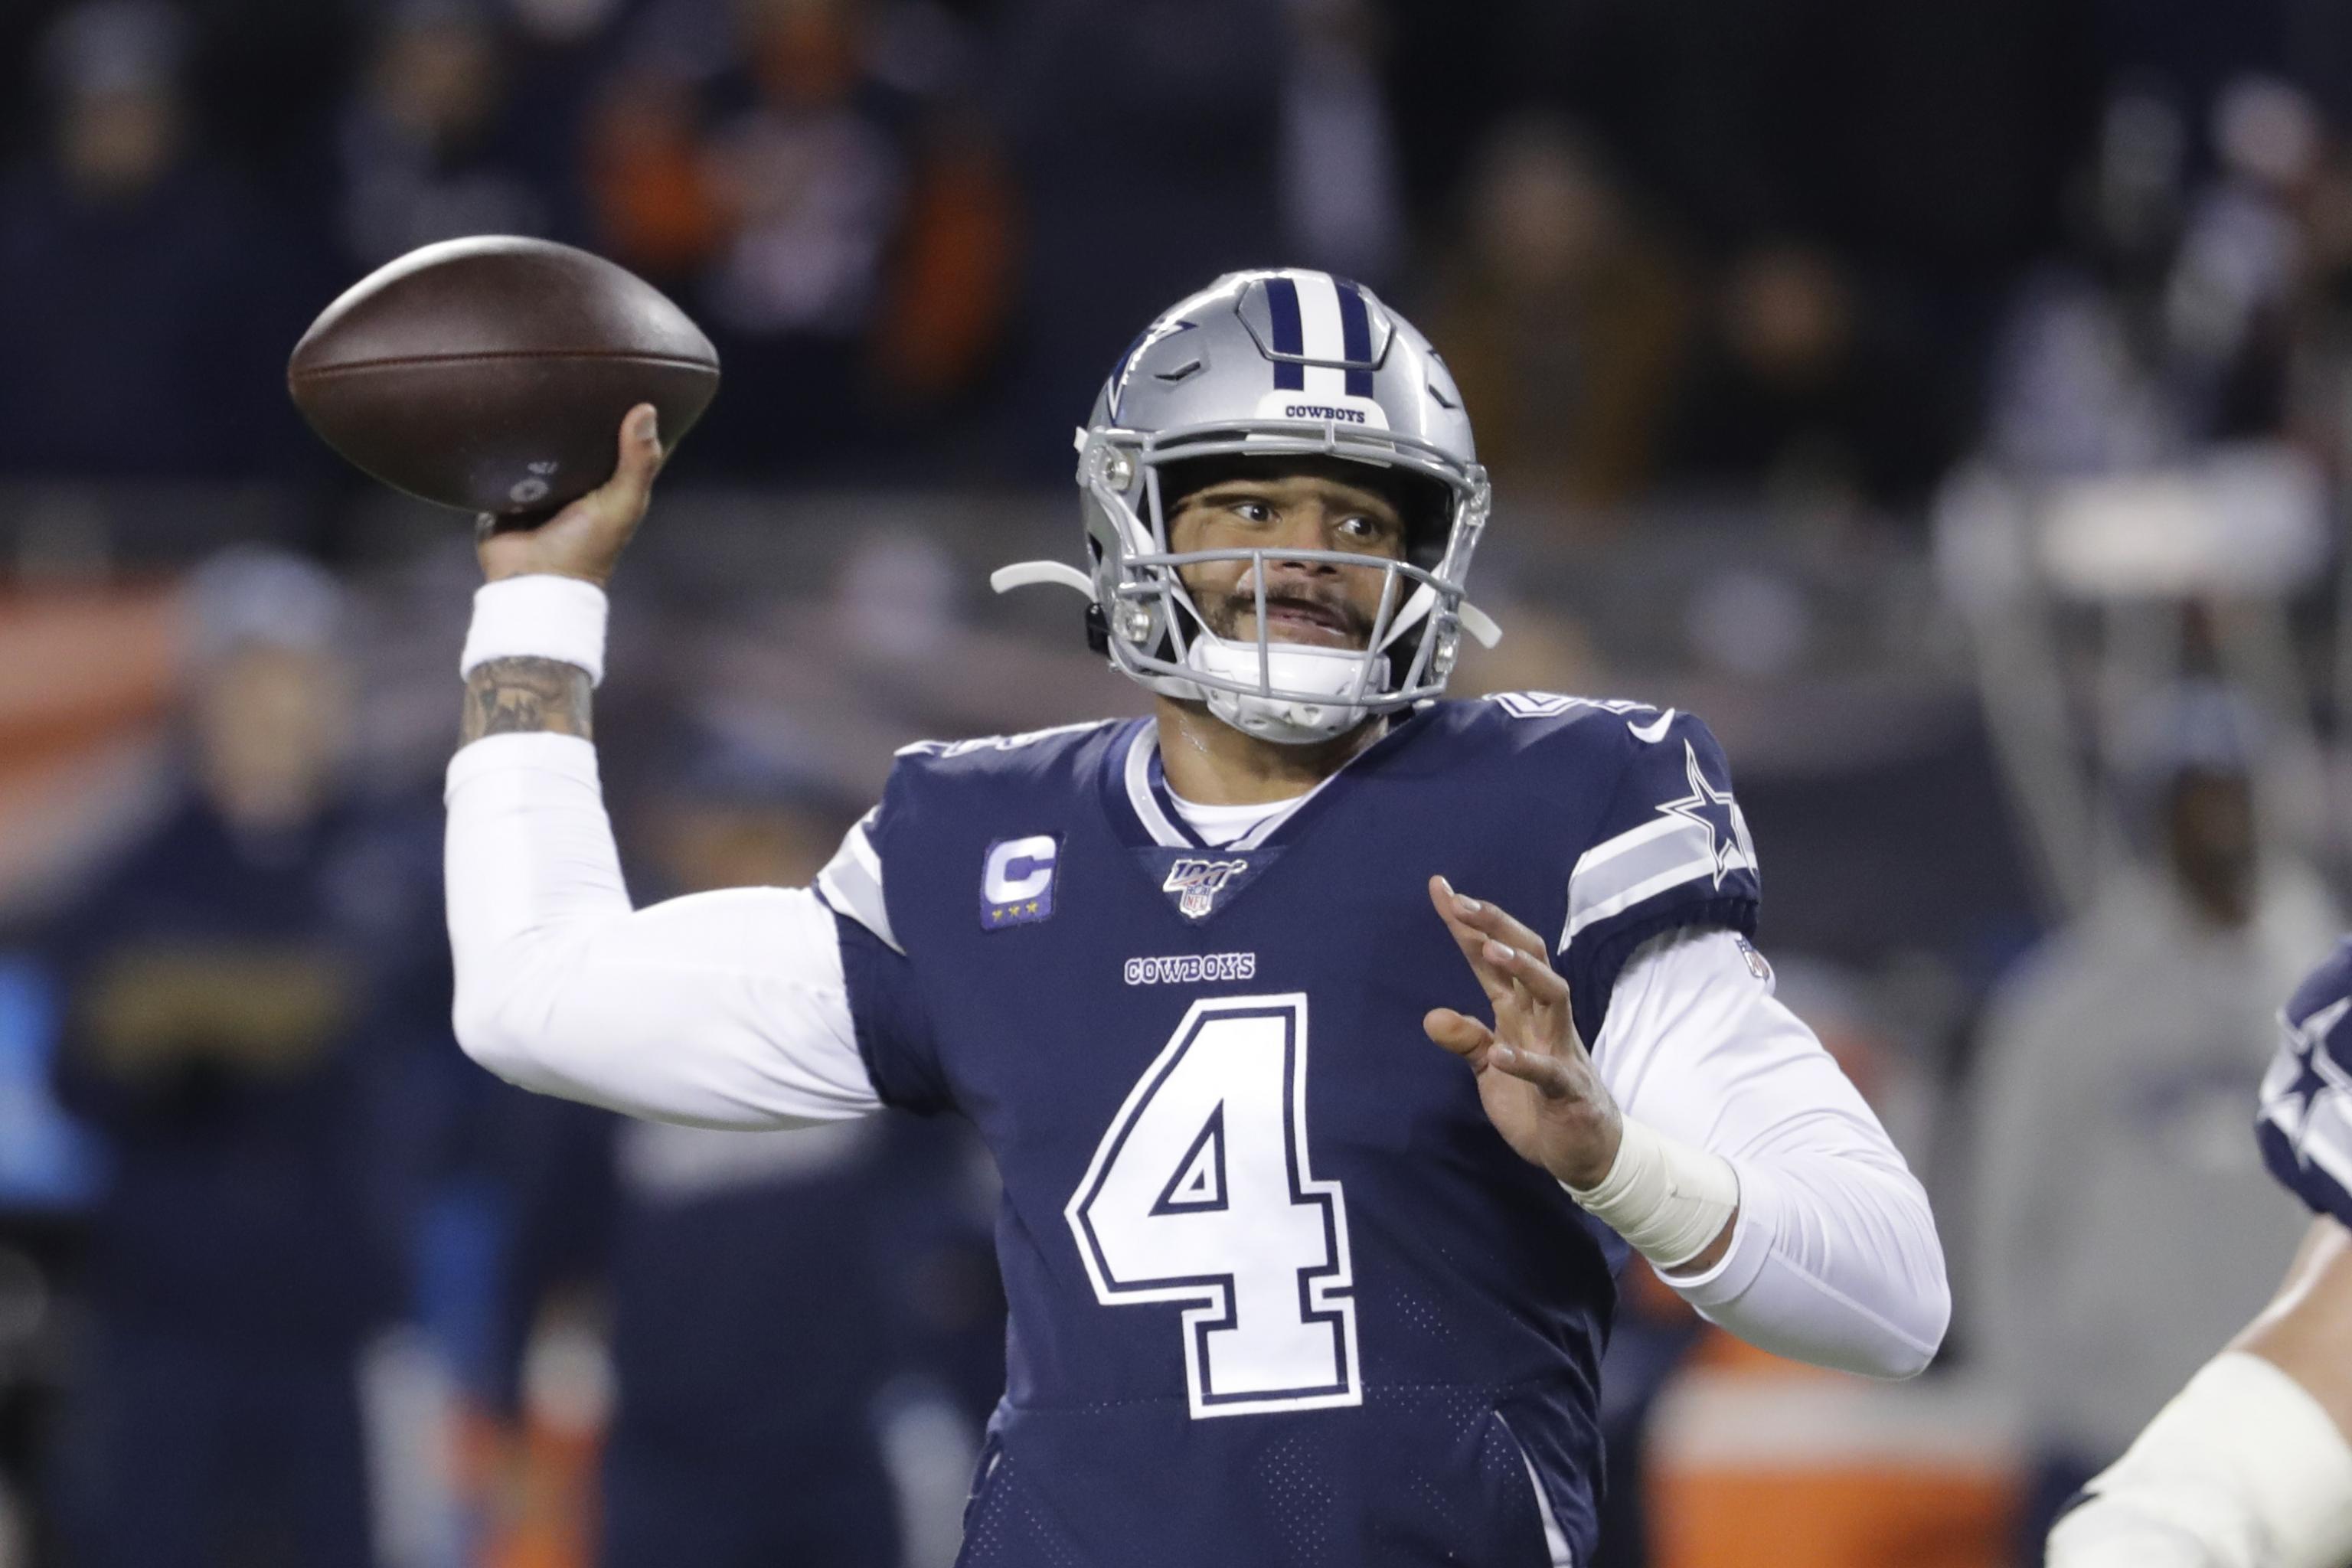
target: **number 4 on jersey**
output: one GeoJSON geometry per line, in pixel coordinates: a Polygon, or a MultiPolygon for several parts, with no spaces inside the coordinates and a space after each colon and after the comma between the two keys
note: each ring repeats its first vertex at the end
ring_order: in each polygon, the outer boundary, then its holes
{"type": "Polygon", "coordinates": [[[1313,1179],[1306,1123],[1307,997],[1296,994],[1197,1002],[1118,1110],[1066,1211],[1097,1298],[1103,1304],[1191,1303],[1181,1316],[1192,1413],[1194,1418],[1361,1404],[1344,1196],[1338,1183],[1313,1179]]]}

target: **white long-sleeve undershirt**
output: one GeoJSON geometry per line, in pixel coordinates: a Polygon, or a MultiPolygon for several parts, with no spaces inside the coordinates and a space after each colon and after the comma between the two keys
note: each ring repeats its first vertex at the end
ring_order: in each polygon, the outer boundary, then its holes
{"type": "MultiPolygon", "coordinates": [[[[593,748],[576,738],[533,734],[492,736],[459,751],[447,775],[446,886],[457,978],[455,1029],[470,1057],[517,1085],[657,1120],[718,1127],[772,1128],[855,1118],[880,1104],[856,1048],[833,911],[812,889],[751,889],[700,894],[633,910],[601,796],[593,748]]],[[[1740,1209],[1728,1253],[1705,1274],[1668,1280],[1706,1317],[1754,1343],[1798,1359],[1886,1378],[1921,1370],[1939,1344],[1950,1309],[1942,1256],[1926,1196],[1874,1117],[1809,1028],[1775,1000],[1729,932],[1695,931],[1658,940],[1635,955],[1618,982],[1594,1057],[1623,1113],[1728,1160],[1740,1182],[1740,1209]]]]}

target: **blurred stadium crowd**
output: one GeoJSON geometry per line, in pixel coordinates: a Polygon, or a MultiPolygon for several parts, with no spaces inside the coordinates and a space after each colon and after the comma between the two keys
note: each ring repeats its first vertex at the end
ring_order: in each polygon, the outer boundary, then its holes
{"type": "Polygon", "coordinates": [[[877,791],[895,744],[1136,710],[1056,606],[981,602],[989,566],[1077,549],[1066,434],[1137,325],[1220,270],[1279,261],[1360,277],[1424,326],[1457,371],[1500,497],[1484,577],[1508,637],[1454,684],[1629,694],[1703,712],[1725,740],[1769,870],[1764,940],[1790,1000],[1869,1094],[1937,1197],[1963,1310],[1945,1365],[1899,1390],[1769,1365],[1633,1279],[1612,1363],[1613,1563],[1797,1564],[2003,1564],[2270,1291],[2303,1217],[2256,1166],[2250,1120],[2278,1001],[2339,930],[2352,851],[2345,482],[2352,453],[2352,16],[2329,0],[1798,0],[1791,4],[1384,0],[11,0],[0,37],[0,1565],[943,1564],[1002,1358],[985,1164],[951,1128],[899,1124],[781,1137],[644,1127],[514,1093],[461,1060],[448,1037],[436,810],[471,565],[461,521],[372,489],[308,437],[283,395],[283,357],[313,313],[359,274],[434,238],[506,230],[588,245],[670,290],[719,343],[728,378],[620,585],[599,738],[637,896],[807,877],[877,791]]]}

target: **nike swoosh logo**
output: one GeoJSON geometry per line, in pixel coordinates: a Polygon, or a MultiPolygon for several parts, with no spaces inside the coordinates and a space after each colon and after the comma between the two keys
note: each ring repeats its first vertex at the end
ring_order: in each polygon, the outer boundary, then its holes
{"type": "Polygon", "coordinates": [[[1664,740],[1677,710],[1670,708],[1650,724],[1645,725],[1627,721],[1627,727],[1633,735],[1645,742],[1655,744],[1664,740]]]}

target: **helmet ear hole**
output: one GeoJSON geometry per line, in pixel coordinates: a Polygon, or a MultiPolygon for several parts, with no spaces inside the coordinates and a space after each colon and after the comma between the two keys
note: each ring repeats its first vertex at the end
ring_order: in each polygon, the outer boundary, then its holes
{"type": "Polygon", "coordinates": [[[1445,556],[1454,529],[1454,496],[1444,482],[1403,468],[1386,469],[1393,500],[1405,522],[1407,562],[1426,570],[1434,569],[1445,556]]]}

